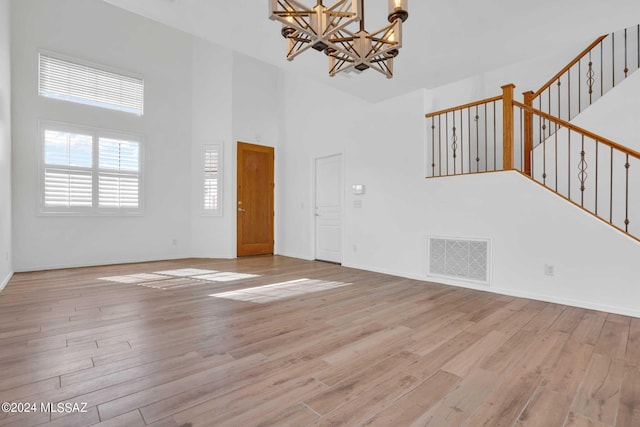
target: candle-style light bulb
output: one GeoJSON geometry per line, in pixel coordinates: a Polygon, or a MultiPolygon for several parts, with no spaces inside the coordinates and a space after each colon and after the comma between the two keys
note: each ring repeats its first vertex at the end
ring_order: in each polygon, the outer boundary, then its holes
{"type": "Polygon", "coordinates": [[[395,22],[398,18],[403,22],[407,20],[408,16],[408,5],[407,7],[408,0],[389,0],[388,5],[389,3],[389,13],[388,18],[389,22],[395,22]]]}

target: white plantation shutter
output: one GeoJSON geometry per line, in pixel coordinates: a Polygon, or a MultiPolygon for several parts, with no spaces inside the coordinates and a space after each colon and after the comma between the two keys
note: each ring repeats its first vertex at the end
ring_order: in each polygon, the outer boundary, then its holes
{"type": "Polygon", "coordinates": [[[104,173],[100,173],[99,182],[99,204],[101,208],[114,208],[137,209],[139,206],[139,181],[138,177],[133,175],[127,176],[104,173]]]}
{"type": "Polygon", "coordinates": [[[92,172],[73,171],[63,169],[45,168],[45,191],[44,200],[47,207],[67,208],[80,207],[91,208],[92,204],[92,172]]]}
{"type": "Polygon", "coordinates": [[[44,130],[44,192],[43,196],[45,208],[68,210],[72,208],[92,208],[92,136],[87,134],[54,130],[44,130]]]}
{"type": "Polygon", "coordinates": [[[203,152],[203,209],[205,214],[214,215],[221,213],[221,145],[205,145],[203,152]]]}
{"type": "Polygon", "coordinates": [[[42,182],[40,213],[46,214],[142,214],[141,191],[141,141],[136,137],[107,135],[103,131],[83,127],[50,122],[42,122],[43,148],[41,175],[42,182]]]}
{"type": "Polygon", "coordinates": [[[47,97],[126,112],[142,116],[144,108],[144,83],[143,79],[109,71],[101,68],[80,63],[81,61],[64,59],[51,54],[39,53],[39,94],[47,97]]]}
{"type": "Polygon", "coordinates": [[[99,207],[113,209],[137,209],[139,205],[139,143],[135,141],[129,141],[110,138],[99,138],[99,153],[98,157],[99,169],[99,207]]]}

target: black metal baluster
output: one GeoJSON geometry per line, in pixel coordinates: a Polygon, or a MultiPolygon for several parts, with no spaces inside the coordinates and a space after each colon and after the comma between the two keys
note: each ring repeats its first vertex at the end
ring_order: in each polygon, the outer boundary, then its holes
{"type": "Polygon", "coordinates": [[[520,115],[520,145],[521,157],[520,170],[525,173],[525,160],[524,139],[523,123],[524,111],[520,108],[519,107],[520,115]]]}
{"type": "Polygon", "coordinates": [[[460,152],[461,171],[460,173],[464,174],[464,137],[463,116],[463,112],[461,108],[460,113],[460,126],[459,132],[460,144],[459,142],[460,152]]]}
{"type": "Polygon", "coordinates": [[[593,101],[592,99],[593,89],[593,85],[595,81],[594,78],[593,64],[592,59],[591,52],[589,52],[589,59],[587,76],[587,80],[589,99],[589,105],[591,105],[593,101]]]}
{"type": "MultiPolygon", "coordinates": [[[[534,152],[535,154],[535,149],[532,149],[530,153],[529,154],[531,157],[531,178],[532,176],[535,180],[535,172],[534,174],[535,168],[534,161],[535,157],[534,152]]],[[[532,123],[532,132],[533,130],[533,121],[532,123]]],[[[532,139],[532,143],[533,145],[533,141],[532,139]]],[[[539,116],[538,119],[539,121],[539,116]]]]}
{"type": "Polygon", "coordinates": [[[439,139],[438,150],[439,156],[438,154],[439,170],[439,176],[442,176],[442,141],[441,128],[442,130],[441,121],[441,115],[438,115],[438,131],[439,139]]]}
{"type": "Polygon", "coordinates": [[[629,219],[629,170],[630,166],[629,159],[629,155],[627,152],[626,156],[625,171],[626,178],[625,191],[625,231],[628,232],[628,227],[630,222],[629,219]]]}
{"type": "Polygon", "coordinates": [[[627,30],[625,27],[624,32],[624,49],[625,53],[624,58],[625,63],[624,74],[625,78],[627,77],[628,73],[628,68],[627,49],[627,30]]]}
{"type": "Polygon", "coordinates": [[[554,135],[554,162],[555,168],[554,166],[555,182],[554,187],[556,192],[558,192],[558,181],[559,183],[558,174],[558,162],[559,158],[558,153],[558,136],[559,130],[557,130],[554,135]]]}
{"type": "Polygon", "coordinates": [[[600,74],[600,78],[601,98],[603,95],[604,74],[603,73],[604,67],[603,62],[604,64],[603,49],[603,41],[601,41],[600,44],[600,50],[601,56],[600,69],[601,67],[600,74]]]}
{"type": "MultiPolygon", "coordinates": [[[[542,137],[543,133],[543,119],[539,117],[539,132],[540,138],[542,137]]],[[[538,110],[542,111],[542,97],[539,97],[538,100],[538,110]]]]}
{"type": "Polygon", "coordinates": [[[497,148],[496,121],[496,103],[497,102],[493,101],[493,136],[494,142],[493,146],[494,150],[494,170],[498,170],[497,165],[497,160],[496,162],[497,156],[497,148]]]}
{"type": "Polygon", "coordinates": [[[542,135],[541,137],[541,144],[543,144],[543,176],[542,174],[543,179],[543,183],[546,187],[546,180],[547,176],[546,169],[546,140],[542,140],[542,135]]]}
{"type": "Polygon", "coordinates": [[[567,121],[570,121],[572,117],[571,114],[571,80],[570,78],[571,74],[571,70],[568,70],[567,77],[567,102],[568,116],[567,121]]]}
{"type": "Polygon", "coordinates": [[[468,163],[469,173],[473,172],[472,171],[471,150],[472,141],[471,138],[471,123],[470,112],[470,108],[467,108],[467,113],[468,133],[468,143],[469,147],[468,152],[468,163]]]}
{"type": "Polygon", "coordinates": [[[612,41],[612,87],[615,87],[615,33],[611,33],[612,41]]]}
{"type": "Polygon", "coordinates": [[[484,125],[485,133],[485,172],[488,171],[488,127],[487,114],[488,116],[487,109],[487,104],[484,104],[484,117],[485,127],[484,125]]]}
{"type": "MultiPolygon", "coordinates": [[[[558,118],[562,118],[561,111],[561,81],[559,77],[557,84],[557,101],[558,107],[557,116],[558,118]]],[[[556,131],[557,133],[558,129],[557,123],[553,123],[555,124],[554,129],[555,133],[556,131]]]]}
{"type": "Polygon", "coordinates": [[[584,199],[585,183],[587,176],[586,170],[588,166],[587,162],[585,160],[584,136],[582,135],[581,142],[581,147],[579,167],[579,172],[578,176],[580,181],[581,201],[581,206],[584,207],[584,199]]]}
{"type": "Polygon", "coordinates": [[[568,149],[567,147],[568,153],[568,197],[570,201],[571,199],[571,129],[567,127],[568,133],[568,149]]]}
{"type": "Polygon", "coordinates": [[[446,157],[447,177],[449,174],[449,132],[448,117],[448,113],[445,113],[445,138],[446,144],[445,142],[446,148],[446,157]]]}
{"type": "Polygon", "coordinates": [[[609,223],[613,224],[612,220],[613,208],[613,179],[614,175],[613,170],[613,159],[614,155],[613,148],[612,146],[610,149],[610,203],[610,218],[609,223]]]}
{"type": "Polygon", "coordinates": [[[432,115],[431,119],[432,139],[432,162],[431,166],[432,168],[432,176],[435,176],[435,127],[434,118],[432,115]]]}
{"type": "Polygon", "coordinates": [[[597,140],[594,140],[595,150],[595,205],[595,213],[597,216],[598,212],[598,196],[599,178],[598,180],[599,174],[599,145],[597,140]]]}
{"type": "Polygon", "coordinates": [[[578,113],[582,112],[581,105],[581,78],[582,74],[581,69],[582,58],[578,63],[578,113]]]}
{"type": "Polygon", "coordinates": [[[479,123],[478,106],[476,106],[475,109],[475,113],[476,133],[476,172],[479,172],[479,163],[480,159],[479,154],[480,154],[479,143],[479,123]]]}
{"type": "Polygon", "coordinates": [[[455,111],[453,111],[452,114],[453,123],[452,132],[451,145],[453,156],[453,174],[456,175],[456,169],[457,147],[458,149],[456,130],[456,126],[455,111]]]}
{"type": "MultiPolygon", "coordinates": [[[[548,90],[547,88],[548,94],[548,109],[547,113],[551,115],[551,86],[549,86],[548,90]]],[[[548,135],[544,135],[546,140],[546,136],[550,136],[551,132],[551,123],[549,122],[549,131],[548,135]]],[[[543,125],[543,130],[547,131],[546,130],[546,123],[549,121],[547,120],[545,118],[545,122],[543,125]]]]}

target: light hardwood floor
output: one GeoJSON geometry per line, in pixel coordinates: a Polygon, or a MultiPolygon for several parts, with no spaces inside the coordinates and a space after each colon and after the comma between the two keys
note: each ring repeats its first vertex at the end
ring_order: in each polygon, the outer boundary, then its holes
{"type": "Polygon", "coordinates": [[[195,259],[17,274],[0,295],[0,402],[87,402],[86,413],[0,413],[0,425],[105,426],[353,426],[360,425],[383,426],[640,426],[640,319],[416,281],[320,263],[275,256],[230,260],[195,259]],[[182,279],[168,276],[166,271],[187,268],[257,275],[243,278],[221,275],[193,278],[199,271],[181,271],[182,279]],[[160,272],[159,277],[142,274],[160,272]]]}

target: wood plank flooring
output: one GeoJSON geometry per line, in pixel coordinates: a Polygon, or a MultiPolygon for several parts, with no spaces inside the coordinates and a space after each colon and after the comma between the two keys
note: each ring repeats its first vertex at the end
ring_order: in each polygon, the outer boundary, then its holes
{"type": "Polygon", "coordinates": [[[640,426],[640,319],[411,280],[327,264],[276,256],[226,260],[194,259],[16,274],[0,296],[0,402],[36,403],[39,410],[29,413],[0,413],[0,426],[152,426],[157,427],[226,426],[640,426]],[[86,403],[84,412],[42,411],[39,404],[86,403]]]}

